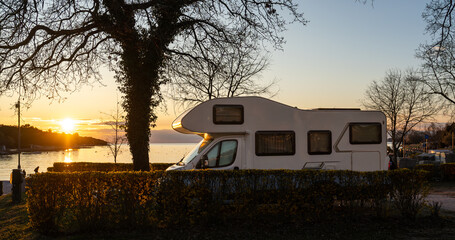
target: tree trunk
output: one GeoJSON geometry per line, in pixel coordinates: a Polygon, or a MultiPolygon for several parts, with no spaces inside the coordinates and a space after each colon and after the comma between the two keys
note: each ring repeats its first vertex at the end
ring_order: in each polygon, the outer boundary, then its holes
{"type": "Polygon", "coordinates": [[[397,145],[396,138],[395,130],[393,130],[391,134],[392,140],[392,145],[393,155],[392,160],[396,167],[397,166],[398,168],[398,149],[397,145]]]}
{"type": "Polygon", "coordinates": [[[180,10],[183,6],[172,1],[174,3],[160,5],[156,22],[157,27],[152,29],[149,33],[145,33],[135,28],[136,22],[134,12],[130,11],[126,8],[119,9],[112,3],[111,8],[117,11],[121,30],[124,30],[123,34],[116,39],[121,43],[123,51],[122,56],[122,64],[123,68],[121,72],[116,75],[122,77],[117,80],[122,83],[120,88],[121,92],[125,94],[123,106],[126,113],[126,133],[133,159],[134,171],[150,171],[149,158],[149,142],[150,128],[157,118],[153,111],[158,105],[160,101],[159,90],[160,85],[159,72],[164,60],[164,51],[176,35],[180,27],[176,25],[177,21],[182,14],[180,10]]]}
{"type": "Polygon", "coordinates": [[[128,122],[127,125],[127,135],[133,160],[134,171],[150,171],[149,162],[149,158],[148,154],[149,150],[150,118],[151,109],[149,104],[151,97],[146,90],[150,88],[147,83],[147,79],[135,79],[135,84],[132,85],[130,93],[126,97],[130,105],[130,110],[127,115],[128,122]]]}
{"type": "Polygon", "coordinates": [[[131,152],[133,159],[134,171],[150,171],[149,158],[149,145],[150,125],[154,122],[155,118],[151,108],[156,106],[153,101],[158,79],[158,70],[162,57],[153,53],[151,57],[141,47],[133,46],[124,47],[123,61],[124,60],[126,84],[124,89],[122,89],[125,94],[125,100],[124,105],[127,111],[126,120],[126,130],[131,152]]]}

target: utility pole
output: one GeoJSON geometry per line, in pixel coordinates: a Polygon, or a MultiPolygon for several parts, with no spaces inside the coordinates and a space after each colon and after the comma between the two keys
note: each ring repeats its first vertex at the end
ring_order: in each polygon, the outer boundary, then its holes
{"type": "Polygon", "coordinates": [[[21,135],[20,118],[20,96],[19,99],[16,105],[16,106],[18,110],[18,150],[18,169],[21,169],[20,159],[21,153],[21,135]]]}
{"type": "Polygon", "coordinates": [[[18,154],[18,167],[17,169],[13,169],[12,172],[10,181],[12,185],[12,199],[13,203],[17,203],[21,202],[22,196],[22,185],[23,181],[24,181],[20,164],[21,144],[20,113],[20,95],[19,93],[19,98],[16,107],[18,110],[18,150],[17,148],[18,154]]]}

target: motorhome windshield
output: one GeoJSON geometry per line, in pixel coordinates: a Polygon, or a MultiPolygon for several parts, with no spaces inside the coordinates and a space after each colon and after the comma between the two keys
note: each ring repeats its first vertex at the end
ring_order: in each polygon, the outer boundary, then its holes
{"type": "Polygon", "coordinates": [[[210,144],[213,140],[212,138],[205,138],[193,148],[191,152],[181,161],[182,165],[185,165],[192,161],[196,156],[210,144]]]}

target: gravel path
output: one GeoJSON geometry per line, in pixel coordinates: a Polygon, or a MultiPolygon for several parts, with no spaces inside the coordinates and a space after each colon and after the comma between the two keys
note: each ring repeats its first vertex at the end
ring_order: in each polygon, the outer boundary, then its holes
{"type": "Polygon", "coordinates": [[[2,181],[3,189],[3,195],[9,194],[11,191],[11,183],[10,185],[9,181],[2,181]]]}
{"type": "Polygon", "coordinates": [[[441,208],[445,210],[451,211],[455,212],[455,196],[454,196],[451,194],[431,194],[427,196],[426,200],[430,202],[439,202],[442,204],[441,208]]]}

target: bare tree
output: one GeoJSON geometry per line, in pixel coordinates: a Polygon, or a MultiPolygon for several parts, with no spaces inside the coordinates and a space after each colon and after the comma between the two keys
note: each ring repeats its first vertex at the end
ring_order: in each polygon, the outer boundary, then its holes
{"type": "Polygon", "coordinates": [[[124,135],[125,123],[123,119],[124,119],[124,113],[121,109],[120,103],[117,99],[116,106],[116,108],[114,113],[103,113],[106,115],[111,119],[103,124],[105,124],[111,127],[111,128],[114,132],[114,136],[113,137],[109,142],[108,146],[112,155],[114,159],[114,163],[117,163],[117,157],[123,144],[126,142],[126,138],[124,135]]]}
{"type": "Polygon", "coordinates": [[[424,61],[423,68],[426,77],[422,80],[429,88],[430,93],[438,95],[444,99],[448,107],[452,107],[455,103],[455,60],[454,56],[455,50],[453,45],[449,46],[446,43],[444,47],[431,47],[427,45],[421,46],[417,56],[424,61]]]}
{"type": "Polygon", "coordinates": [[[275,83],[271,82],[264,84],[260,84],[260,73],[266,69],[269,64],[267,56],[262,53],[258,46],[258,41],[253,38],[249,37],[247,33],[241,33],[236,40],[237,44],[224,44],[220,42],[213,42],[208,45],[196,45],[196,47],[187,51],[192,53],[191,57],[183,55],[178,56],[178,60],[168,65],[167,77],[170,79],[169,92],[170,98],[176,101],[185,107],[185,104],[189,106],[215,98],[248,95],[274,94],[271,89],[275,83]]]}
{"type": "Polygon", "coordinates": [[[417,52],[417,57],[423,60],[423,69],[426,75],[423,81],[428,86],[431,93],[438,95],[445,100],[446,106],[455,109],[455,38],[453,26],[455,23],[454,13],[455,3],[451,0],[434,0],[427,4],[426,8],[422,16],[427,23],[426,30],[432,38],[430,43],[421,44],[417,52]]]}
{"type": "Polygon", "coordinates": [[[150,126],[154,126],[156,119],[155,109],[161,101],[160,86],[167,81],[163,74],[166,65],[176,60],[182,55],[192,57],[192,53],[186,50],[196,45],[207,46],[211,43],[236,44],[239,35],[245,32],[251,33],[249,37],[268,42],[278,48],[284,41],[280,34],[290,22],[306,23],[294,0],[269,0],[265,1],[249,0],[168,0],[164,1],[148,0],[37,0],[31,1],[1,0],[0,8],[0,94],[21,88],[30,96],[44,95],[50,98],[58,97],[61,91],[70,91],[91,80],[100,80],[99,70],[100,66],[111,66],[115,71],[120,90],[124,95],[123,104],[126,114],[127,137],[132,155],[135,170],[149,170],[149,144],[150,126]],[[286,19],[281,16],[287,13],[291,14],[286,19]]]}
{"type": "Polygon", "coordinates": [[[381,111],[386,115],[388,132],[392,140],[392,149],[394,153],[394,161],[396,162],[398,150],[402,144],[405,137],[416,125],[432,118],[439,110],[432,95],[427,94],[427,89],[426,85],[422,83],[422,78],[417,72],[410,70],[404,72],[397,70],[391,70],[386,73],[385,77],[381,82],[373,81],[366,91],[363,104],[367,109],[377,110],[381,111]]]}

